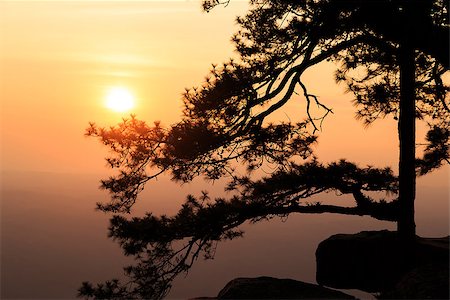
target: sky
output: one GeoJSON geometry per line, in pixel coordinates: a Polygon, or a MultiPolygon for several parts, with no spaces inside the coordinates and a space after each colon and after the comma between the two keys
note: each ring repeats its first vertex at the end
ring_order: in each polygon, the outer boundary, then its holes
{"type": "MultiPolygon", "coordinates": [[[[237,28],[234,22],[236,15],[245,13],[247,5],[245,1],[233,1],[225,8],[219,7],[208,13],[201,12],[199,1],[144,2],[88,1],[9,2],[0,2],[1,68],[0,72],[1,92],[1,161],[3,170],[67,172],[103,172],[105,151],[95,140],[84,138],[83,133],[89,122],[95,122],[103,126],[112,126],[131,113],[151,123],[157,119],[168,125],[177,121],[181,114],[181,95],[185,87],[199,86],[213,63],[221,63],[235,54],[230,39],[237,28]],[[116,86],[126,88],[135,98],[136,108],[124,113],[116,113],[105,106],[107,90],[116,86]]],[[[362,164],[382,165],[387,164],[395,168],[397,157],[396,123],[392,120],[383,120],[366,129],[354,117],[354,109],[351,104],[351,95],[344,93],[344,87],[335,85],[333,78],[334,65],[323,64],[307,72],[304,77],[311,91],[336,112],[326,120],[317,151],[324,161],[346,158],[362,164]]],[[[276,116],[283,120],[304,116],[303,99],[297,98],[276,116]]]]}
{"type": "MultiPolygon", "coordinates": [[[[8,261],[11,288],[27,282],[35,287],[29,294],[9,294],[26,297],[35,294],[45,298],[54,278],[22,273],[23,267],[42,269],[49,250],[59,253],[48,272],[62,279],[67,272],[58,267],[65,264],[73,277],[65,292],[53,291],[56,296],[73,291],[83,279],[110,278],[101,274],[94,278],[87,277],[97,272],[91,268],[119,269],[122,262],[106,252],[119,255],[118,247],[106,238],[107,217],[92,212],[96,201],[106,199],[109,195],[97,189],[99,179],[111,173],[103,160],[108,152],[97,140],[83,136],[90,121],[105,126],[112,126],[131,113],[150,123],[158,119],[167,126],[180,119],[184,87],[200,86],[212,63],[222,63],[235,54],[230,39],[236,29],[235,16],[245,13],[247,1],[233,1],[225,8],[219,7],[208,13],[201,12],[200,1],[0,1],[0,159],[2,199],[2,241],[17,259],[8,261]],[[108,91],[114,87],[121,87],[133,95],[136,107],[126,112],[115,112],[106,105],[108,91]],[[32,241],[39,256],[30,259],[29,245],[32,241]],[[69,265],[67,256],[78,264],[69,265]],[[65,245],[58,245],[57,240],[65,241],[65,245]],[[85,269],[76,269],[81,263],[85,269]]],[[[333,75],[334,65],[327,63],[312,68],[303,76],[310,90],[335,112],[326,119],[315,150],[320,160],[326,162],[344,158],[364,166],[391,167],[396,170],[398,155],[397,123],[391,119],[381,120],[366,128],[354,118],[355,108],[351,105],[352,96],[345,93],[345,88],[334,83],[333,75]]],[[[185,281],[176,288],[177,295],[185,295],[190,288],[192,297],[199,296],[205,273],[212,274],[218,270],[229,277],[248,274],[261,275],[264,270],[259,261],[273,256],[291,246],[308,247],[309,254],[300,259],[309,261],[307,280],[313,278],[314,249],[319,241],[337,230],[379,229],[393,226],[358,218],[320,216],[294,219],[289,226],[313,226],[322,233],[313,237],[310,231],[288,231],[283,222],[273,221],[274,227],[263,226],[253,228],[254,235],[226,245],[215,267],[202,267],[192,275],[199,282],[185,281]],[[254,254],[252,246],[261,245],[261,252],[254,254]],[[280,233],[268,238],[266,234],[270,231],[280,233]],[[272,239],[266,251],[262,246],[272,239]],[[254,258],[246,260],[245,252],[254,258]],[[247,266],[248,272],[237,266],[247,266]],[[324,226],[319,222],[327,222],[329,226],[324,226]]],[[[438,235],[448,234],[449,167],[448,166],[418,181],[417,216],[419,234],[438,235]]],[[[157,213],[175,213],[187,192],[204,190],[204,183],[200,181],[181,187],[164,179],[149,184],[142,197],[148,199],[137,204],[140,213],[149,209],[157,213]]],[[[304,116],[304,100],[297,96],[275,117],[285,121],[304,116]]],[[[298,269],[280,270],[298,255],[291,251],[271,264],[272,275],[300,277],[298,269]]],[[[215,290],[226,283],[222,277],[212,285],[215,290]]],[[[424,127],[419,125],[417,134],[420,141],[424,134],[424,127]]],[[[221,185],[216,183],[215,190],[219,192],[221,185]]]]}
{"type": "Polygon", "coordinates": [[[225,9],[219,9],[210,14],[202,13],[199,1],[153,2],[88,2],[84,1],[66,2],[0,2],[0,12],[1,57],[0,55],[2,158],[2,170],[20,170],[78,172],[92,172],[104,168],[103,155],[96,142],[82,137],[90,120],[102,125],[113,125],[131,112],[148,121],[161,120],[165,124],[175,123],[181,113],[181,94],[186,87],[200,84],[213,62],[222,62],[233,53],[229,40],[234,29],[234,16],[245,7],[244,3],[237,2],[225,9]],[[114,86],[123,86],[135,96],[136,106],[134,110],[124,113],[115,113],[104,106],[106,90],[114,86]]]}
{"type": "MultiPolygon", "coordinates": [[[[84,133],[90,121],[102,126],[113,126],[132,113],[149,123],[159,120],[164,126],[177,122],[181,117],[183,88],[201,85],[212,64],[218,64],[235,55],[230,36],[237,30],[235,16],[244,14],[248,7],[246,1],[231,1],[227,7],[217,7],[209,13],[202,12],[200,1],[1,1],[0,6],[0,81],[1,119],[0,167],[2,172],[49,172],[55,174],[96,174],[101,178],[111,174],[104,160],[109,151],[95,139],[85,137],[84,133]],[[108,91],[118,87],[125,90],[134,97],[135,107],[125,112],[117,112],[107,107],[108,91]]],[[[314,149],[320,161],[329,162],[344,158],[363,166],[390,167],[396,172],[398,161],[397,122],[391,118],[379,120],[367,128],[354,117],[355,109],[352,105],[352,95],[345,92],[345,87],[335,83],[333,74],[336,66],[330,63],[322,63],[308,70],[302,77],[311,92],[335,112],[326,118],[314,149]]],[[[275,121],[302,120],[305,116],[305,100],[300,96],[296,96],[271,119],[275,121]]],[[[418,179],[419,184],[447,189],[449,185],[449,167],[445,166],[435,173],[418,179]]],[[[417,138],[419,143],[424,139],[425,127],[417,121],[417,138]]]]}

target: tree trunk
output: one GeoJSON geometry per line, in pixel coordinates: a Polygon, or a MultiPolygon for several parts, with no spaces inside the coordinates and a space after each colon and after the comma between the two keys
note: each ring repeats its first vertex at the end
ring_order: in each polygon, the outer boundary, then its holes
{"type": "Polygon", "coordinates": [[[414,50],[408,40],[407,28],[405,31],[404,41],[400,47],[399,59],[400,71],[400,109],[398,129],[399,133],[400,150],[399,165],[399,199],[400,213],[397,225],[398,232],[401,238],[411,240],[415,238],[414,206],[416,185],[415,162],[415,69],[414,50]]]}

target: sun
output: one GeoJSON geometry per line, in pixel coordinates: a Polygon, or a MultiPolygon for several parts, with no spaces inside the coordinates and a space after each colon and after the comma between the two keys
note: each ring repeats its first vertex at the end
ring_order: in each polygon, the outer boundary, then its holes
{"type": "Polygon", "coordinates": [[[131,92],[127,89],[122,87],[114,87],[109,89],[106,95],[106,105],[108,108],[117,112],[123,112],[128,111],[135,106],[134,101],[134,97],[131,92]]]}

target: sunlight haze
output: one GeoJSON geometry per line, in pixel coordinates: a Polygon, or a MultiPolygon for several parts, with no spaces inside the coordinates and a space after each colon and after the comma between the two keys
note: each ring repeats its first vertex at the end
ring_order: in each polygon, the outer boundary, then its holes
{"type": "Polygon", "coordinates": [[[200,2],[91,2],[87,1],[47,2],[8,2],[0,2],[0,29],[1,45],[0,60],[2,151],[2,169],[9,170],[60,171],[67,172],[103,172],[105,150],[93,140],[84,139],[84,130],[90,121],[105,126],[114,125],[127,115],[105,109],[105,91],[114,86],[126,87],[139,103],[133,113],[151,123],[160,119],[165,126],[176,122],[181,114],[182,105],[181,96],[184,88],[201,84],[212,63],[220,62],[233,55],[230,37],[235,30],[234,19],[237,14],[245,10],[246,3],[237,1],[225,9],[220,9],[208,14],[201,12],[200,2]]]}
{"type": "Polygon", "coordinates": [[[113,87],[108,89],[106,97],[106,106],[110,109],[119,112],[126,112],[131,110],[135,105],[135,100],[133,94],[127,89],[123,87],[113,87]]]}

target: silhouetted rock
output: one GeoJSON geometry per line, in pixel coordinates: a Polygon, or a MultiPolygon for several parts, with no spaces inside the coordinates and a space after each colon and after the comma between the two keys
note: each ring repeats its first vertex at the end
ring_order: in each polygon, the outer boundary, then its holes
{"type": "Polygon", "coordinates": [[[379,299],[450,299],[449,290],[449,269],[448,265],[427,264],[414,269],[406,274],[396,285],[392,290],[382,293],[379,299]]]}
{"type": "Polygon", "coordinates": [[[237,278],[230,281],[219,293],[217,297],[219,299],[355,299],[354,297],[341,292],[330,289],[317,285],[289,279],[280,279],[269,277],[260,277],[256,278],[237,278]]]}
{"type": "MultiPolygon", "coordinates": [[[[320,243],[316,252],[317,270],[316,278],[318,283],[335,288],[356,289],[372,292],[392,291],[399,295],[402,289],[408,290],[406,298],[422,298],[419,296],[412,296],[418,293],[415,288],[425,291],[434,288],[431,284],[435,282],[439,285],[442,269],[446,269],[448,275],[449,255],[449,238],[434,239],[418,238],[413,242],[405,243],[398,238],[397,233],[385,230],[372,232],[366,231],[355,234],[342,234],[334,235],[320,243]],[[425,280],[426,275],[430,278],[425,280]],[[420,285],[415,283],[421,281],[420,285]]],[[[447,274],[446,286],[447,296],[449,283],[447,274]]]]}
{"type": "Polygon", "coordinates": [[[378,292],[394,285],[400,279],[406,268],[404,260],[399,258],[405,253],[401,250],[400,243],[395,232],[384,231],[376,232],[366,232],[355,234],[340,234],[334,235],[320,243],[316,251],[316,257],[317,269],[316,278],[318,283],[324,285],[336,288],[353,289],[359,289],[371,292],[378,292]]]}

